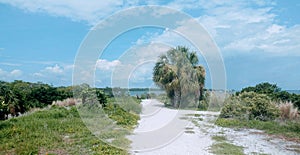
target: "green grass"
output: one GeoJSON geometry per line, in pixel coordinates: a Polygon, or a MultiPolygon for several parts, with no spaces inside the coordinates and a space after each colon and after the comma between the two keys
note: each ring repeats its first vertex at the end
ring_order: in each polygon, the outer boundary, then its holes
{"type": "Polygon", "coordinates": [[[187,130],[186,132],[185,130],[185,133],[192,134],[196,133],[195,132],[191,130],[187,130]]]}
{"type": "Polygon", "coordinates": [[[273,134],[283,136],[287,138],[292,138],[295,140],[299,141],[300,139],[300,122],[294,122],[290,121],[282,123],[274,121],[260,121],[256,120],[242,121],[236,119],[232,119],[218,118],[216,122],[215,123],[220,126],[225,127],[244,128],[250,128],[262,130],[269,134],[273,134]]]}
{"type": "Polygon", "coordinates": [[[226,141],[226,137],[222,136],[215,135],[217,136],[213,136],[212,138],[215,142],[210,148],[211,153],[218,155],[244,155],[243,151],[243,147],[234,145],[235,144],[231,144],[226,141]]]}
{"type": "Polygon", "coordinates": [[[218,135],[214,136],[211,138],[215,141],[219,141],[217,142],[221,141],[225,141],[226,139],[226,137],[224,136],[216,136],[218,135]]]}
{"type": "MultiPolygon", "coordinates": [[[[57,107],[52,107],[51,109],[36,112],[23,117],[15,118],[0,122],[0,154],[128,154],[126,150],[119,149],[111,146],[103,142],[91,133],[84,124],[76,108],[74,106],[69,110],[57,107]]],[[[111,114],[109,116],[123,126],[131,129],[137,123],[138,117],[123,111],[124,112],[111,114]]],[[[114,133],[110,133],[120,136],[116,141],[120,143],[126,140],[124,134],[114,133]]]]}

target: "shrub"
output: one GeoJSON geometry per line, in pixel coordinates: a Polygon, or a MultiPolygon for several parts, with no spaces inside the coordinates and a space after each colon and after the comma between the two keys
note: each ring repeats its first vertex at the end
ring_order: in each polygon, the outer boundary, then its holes
{"type": "Polygon", "coordinates": [[[294,103],[288,102],[283,102],[285,103],[280,103],[278,107],[280,111],[280,116],[281,120],[293,120],[298,118],[299,116],[298,112],[298,108],[295,108],[293,104],[294,103]]]}
{"type": "Polygon", "coordinates": [[[249,113],[248,111],[249,107],[246,107],[238,96],[232,96],[225,100],[225,104],[221,111],[220,117],[223,118],[232,118],[245,119],[249,119],[249,113]]]}
{"type": "Polygon", "coordinates": [[[252,92],[243,92],[236,96],[232,96],[225,100],[225,105],[222,109],[220,116],[220,117],[225,118],[236,118],[240,119],[259,120],[264,121],[269,120],[273,120],[279,116],[279,111],[275,104],[273,103],[267,95],[263,94],[259,94],[252,92]]]}

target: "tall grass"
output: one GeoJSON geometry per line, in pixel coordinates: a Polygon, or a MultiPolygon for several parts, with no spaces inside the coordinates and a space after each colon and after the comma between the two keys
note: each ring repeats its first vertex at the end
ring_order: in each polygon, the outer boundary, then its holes
{"type": "Polygon", "coordinates": [[[298,108],[293,106],[295,105],[291,102],[281,102],[278,106],[278,107],[280,111],[280,119],[283,120],[295,120],[299,118],[298,108]]]}
{"type": "Polygon", "coordinates": [[[62,101],[57,100],[59,101],[54,101],[53,100],[52,105],[59,106],[72,106],[77,104],[81,102],[80,99],[68,98],[62,101]]]}

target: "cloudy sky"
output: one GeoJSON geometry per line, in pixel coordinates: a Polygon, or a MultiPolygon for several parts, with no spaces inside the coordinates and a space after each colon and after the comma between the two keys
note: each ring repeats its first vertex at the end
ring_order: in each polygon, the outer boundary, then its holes
{"type": "MultiPolygon", "coordinates": [[[[0,80],[8,81],[21,80],[34,82],[39,81],[55,85],[71,85],[74,63],[78,50],[88,33],[96,27],[98,23],[111,17],[115,13],[132,7],[150,5],[165,6],[190,15],[206,29],[218,47],[224,62],[227,79],[227,89],[239,89],[262,82],[268,82],[275,83],[283,89],[300,89],[300,74],[299,70],[300,64],[300,2],[296,0],[285,1],[279,0],[230,1],[214,0],[210,1],[198,0],[184,0],[165,1],[151,0],[147,2],[136,0],[117,0],[104,2],[99,0],[91,0],[87,2],[76,0],[0,0],[0,80]]],[[[132,70],[127,76],[128,87],[153,87],[151,79],[153,61],[147,61],[147,57],[154,56],[150,53],[167,50],[166,46],[184,45],[194,49],[190,44],[181,37],[167,28],[147,27],[139,27],[126,32],[113,39],[95,62],[96,73],[94,79],[98,87],[112,86],[112,82],[115,68],[122,66],[132,70]],[[135,65],[130,67],[125,63],[128,59],[136,61],[135,65]],[[152,43],[162,43],[165,45],[157,45],[152,43]],[[137,52],[143,50],[143,55],[137,52]]],[[[208,74],[206,86],[211,87],[210,73],[204,57],[199,62],[206,67],[208,74]]],[[[139,14],[132,14],[132,16],[139,16],[139,14]]]]}

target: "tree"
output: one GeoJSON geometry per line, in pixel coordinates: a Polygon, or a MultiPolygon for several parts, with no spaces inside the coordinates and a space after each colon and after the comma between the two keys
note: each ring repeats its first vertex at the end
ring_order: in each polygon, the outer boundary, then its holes
{"type": "Polygon", "coordinates": [[[105,107],[107,103],[107,97],[103,91],[99,89],[96,89],[96,95],[99,102],[103,107],[105,107]]]}
{"type": "Polygon", "coordinates": [[[13,116],[17,116],[18,114],[18,110],[16,109],[19,109],[18,100],[15,95],[13,91],[10,88],[8,83],[1,83],[0,88],[0,94],[2,95],[1,99],[2,101],[1,105],[2,109],[3,107],[2,112],[5,116],[6,114],[6,119],[9,113],[10,114],[13,116]]]}
{"type": "Polygon", "coordinates": [[[166,91],[167,95],[170,99],[173,107],[179,107],[180,105],[183,107],[190,105],[194,105],[198,104],[201,98],[202,100],[205,77],[205,69],[201,66],[197,66],[199,60],[195,52],[189,52],[189,48],[180,46],[171,49],[165,54],[160,56],[153,69],[153,80],[158,86],[166,91]]]}
{"type": "Polygon", "coordinates": [[[20,80],[16,80],[10,84],[10,89],[14,92],[15,96],[18,100],[18,107],[20,107],[16,110],[21,113],[24,113],[31,108],[30,105],[30,99],[29,99],[31,94],[30,83],[21,81],[20,80]]]}
{"type": "Polygon", "coordinates": [[[96,89],[90,87],[88,84],[85,83],[81,84],[76,86],[75,85],[73,89],[74,97],[77,98],[81,98],[82,102],[82,104],[88,104],[93,105],[97,103],[99,103],[98,100],[97,96],[96,89]]]}

